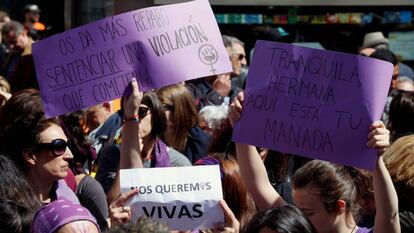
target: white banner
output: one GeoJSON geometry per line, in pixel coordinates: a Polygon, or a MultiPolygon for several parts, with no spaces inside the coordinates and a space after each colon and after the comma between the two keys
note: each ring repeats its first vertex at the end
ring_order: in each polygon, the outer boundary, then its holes
{"type": "Polygon", "coordinates": [[[213,228],[219,222],[224,222],[224,217],[223,212],[217,202],[223,198],[219,166],[215,165],[207,166],[159,168],[152,168],[130,169],[120,170],[120,174],[121,192],[124,193],[133,189],[138,188],[140,193],[133,197],[130,204],[132,212],[132,221],[135,222],[141,216],[146,216],[164,223],[168,224],[171,230],[189,230],[205,228],[213,228]]]}

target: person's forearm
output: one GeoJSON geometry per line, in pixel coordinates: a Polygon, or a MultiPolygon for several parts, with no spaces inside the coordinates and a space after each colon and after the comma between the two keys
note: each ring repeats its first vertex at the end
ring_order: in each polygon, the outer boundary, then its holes
{"type": "Polygon", "coordinates": [[[143,167],[142,160],[140,156],[139,139],[139,123],[134,121],[127,121],[124,126],[122,134],[121,152],[120,161],[120,169],[141,168],[143,167]]]}
{"type": "Polygon", "coordinates": [[[376,169],[374,172],[373,177],[374,193],[376,206],[376,210],[375,223],[374,229],[376,233],[400,233],[400,227],[398,211],[398,198],[390,176],[381,156],[379,156],[376,163],[376,169]]]}
{"type": "Polygon", "coordinates": [[[280,205],[284,203],[284,201],[279,195],[270,183],[264,164],[259,155],[255,147],[250,145],[244,144],[236,143],[237,157],[240,168],[241,174],[245,183],[247,188],[251,194],[257,206],[261,211],[275,205],[280,205]]]}
{"type": "Polygon", "coordinates": [[[108,190],[107,195],[107,201],[108,205],[110,204],[119,197],[121,193],[120,188],[120,173],[118,168],[115,179],[110,189],[108,190]]]}

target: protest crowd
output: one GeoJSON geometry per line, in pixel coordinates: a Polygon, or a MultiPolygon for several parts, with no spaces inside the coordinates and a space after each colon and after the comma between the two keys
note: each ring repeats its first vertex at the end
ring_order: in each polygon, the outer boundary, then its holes
{"type": "MultiPolygon", "coordinates": [[[[248,103],[249,69],[244,43],[234,36],[220,35],[232,67],[232,72],[212,75],[144,91],[136,78],[132,78],[128,86],[132,91],[120,99],[104,102],[55,117],[48,117],[42,100],[43,94],[36,76],[35,60],[32,53],[32,44],[41,41],[44,26],[39,21],[40,9],[35,5],[28,5],[24,10],[27,15],[27,22],[14,21],[4,12],[0,12],[1,43],[0,48],[0,196],[0,232],[14,233],[73,232],[220,232],[331,233],[414,233],[414,74],[411,68],[400,62],[388,46],[388,41],[381,32],[367,32],[356,57],[369,57],[392,63],[392,76],[381,118],[370,122],[363,137],[366,149],[374,150],[372,171],[313,158],[305,154],[298,155],[231,140],[239,127],[248,103]],[[125,192],[121,186],[121,170],[136,168],[154,169],[170,167],[186,168],[192,166],[196,169],[207,165],[218,165],[220,173],[222,200],[216,200],[213,205],[224,214],[223,220],[208,228],[204,227],[177,231],[161,221],[144,217],[136,218],[130,200],[137,196],[154,193],[202,192],[211,188],[210,183],[200,179],[196,184],[190,183],[174,185],[144,186],[132,188],[125,192]]],[[[199,218],[203,215],[200,203],[189,207],[181,206],[179,217],[199,218]]],[[[160,215],[162,209],[169,215],[166,207],[152,210],[150,216],[160,215]]],[[[254,119],[250,119],[250,125],[260,124],[254,119]]],[[[160,177],[166,181],[171,177],[160,177]]],[[[254,114],[263,114],[259,110],[254,114]]]]}

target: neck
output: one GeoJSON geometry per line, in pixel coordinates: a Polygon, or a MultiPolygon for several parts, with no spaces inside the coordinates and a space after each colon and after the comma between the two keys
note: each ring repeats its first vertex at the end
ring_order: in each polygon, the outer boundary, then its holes
{"type": "Polygon", "coordinates": [[[27,45],[24,49],[22,53],[19,55],[22,56],[31,55],[32,53],[32,43],[34,42],[31,38],[30,36],[28,39],[28,41],[29,41],[27,45]]]}
{"type": "Polygon", "coordinates": [[[141,156],[143,160],[148,160],[152,158],[152,156],[153,148],[155,144],[155,139],[150,137],[150,136],[145,137],[147,138],[143,138],[143,147],[141,151],[141,156]]]}
{"type": "Polygon", "coordinates": [[[346,222],[346,221],[342,224],[340,224],[337,231],[334,232],[339,233],[355,233],[357,229],[357,227],[355,222],[353,218],[352,217],[349,221],[348,225],[346,222]]]}
{"type": "Polygon", "coordinates": [[[166,131],[164,135],[165,142],[170,146],[174,147],[175,146],[177,145],[174,145],[174,137],[171,132],[167,131],[166,131]]]}
{"type": "Polygon", "coordinates": [[[40,177],[37,173],[33,171],[29,171],[27,175],[27,178],[28,182],[31,186],[34,192],[39,198],[41,202],[50,202],[50,195],[49,195],[52,188],[53,182],[53,181],[48,182],[47,179],[44,179],[40,177]]]}

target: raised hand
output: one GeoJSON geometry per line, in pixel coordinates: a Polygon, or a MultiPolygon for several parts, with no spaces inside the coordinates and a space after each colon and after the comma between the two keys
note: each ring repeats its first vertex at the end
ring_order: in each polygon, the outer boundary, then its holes
{"type": "Polygon", "coordinates": [[[240,117],[240,115],[242,111],[242,106],[244,99],[244,93],[242,92],[241,91],[233,101],[230,106],[229,112],[228,115],[230,122],[230,123],[233,128],[235,123],[240,117]]]}
{"type": "Polygon", "coordinates": [[[143,97],[143,93],[139,90],[139,87],[137,82],[135,78],[134,77],[131,81],[132,92],[130,96],[126,97],[125,96],[124,105],[124,117],[126,120],[136,118],[138,114],[138,109],[141,103],[143,97]]]}
{"type": "Polygon", "coordinates": [[[127,201],[135,195],[137,195],[139,190],[138,189],[134,189],[121,195],[121,196],[112,203],[109,206],[109,210],[111,225],[112,226],[119,224],[125,223],[131,220],[131,210],[129,206],[126,206],[127,201]]]}
{"type": "Polygon", "coordinates": [[[218,93],[222,96],[228,96],[231,90],[231,85],[230,74],[219,74],[221,75],[217,75],[217,77],[214,81],[212,85],[212,88],[218,93]]]}
{"type": "Polygon", "coordinates": [[[379,154],[382,154],[385,150],[390,144],[389,139],[390,141],[390,134],[389,130],[387,130],[383,122],[381,121],[377,121],[373,123],[372,123],[369,129],[370,131],[368,135],[368,140],[367,145],[368,147],[378,149],[379,154]]]}
{"type": "Polygon", "coordinates": [[[227,204],[224,200],[221,200],[220,199],[219,204],[223,210],[225,217],[225,222],[224,226],[216,228],[211,231],[214,233],[238,233],[240,230],[240,224],[239,222],[236,218],[234,214],[227,204]]]}

